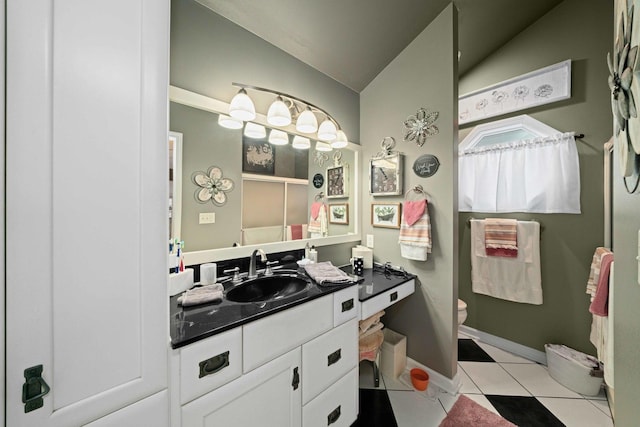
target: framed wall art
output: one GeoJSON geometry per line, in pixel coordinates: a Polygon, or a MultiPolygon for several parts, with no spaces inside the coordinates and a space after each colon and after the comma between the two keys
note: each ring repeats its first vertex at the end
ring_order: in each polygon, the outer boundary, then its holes
{"type": "Polygon", "coordinates": [[[349,214],[348,203],[337,203],[335,204],[329,204],[329,222],[334,224],[338,224],[349,225],[349,214]]]}
{"type": "Polygon", "coordinates": [[[242,171],[246,173],[252,173],[268,175],[275,175],[275,148],[270,143],[261,141],[251,141],[246,138],[243,138],[243,146],[242,171]]]}
{"type": "Polygon", "coordinates": [[[376,196],[398,195],[402,194],[402,154],[398,153],[394,153],[374,158],[370,160],[369,175],[369,191],[371,195],[376,196]]]}
{"type": "Polygon", "coordinates": [[[326,179],[326,194],[327,198],[343,198],[348,197],[348,188],[349,174],[348,165],[340,165],[327,168],[326,179]]]}
{"type": "Polygon", "coordinates": [[[401,203],[398,202],[394,203],[371,203],[371,224],[375,227],[392,228],[399,229],[401,222],[401,203]]]}
{"type": "Polygon", "coordinates": [[[464,95],[459,97],[459,124],[463,124],[513,112],[570,98],[571,94],[571,60],[567,60],[487,87],[464,95]]]}

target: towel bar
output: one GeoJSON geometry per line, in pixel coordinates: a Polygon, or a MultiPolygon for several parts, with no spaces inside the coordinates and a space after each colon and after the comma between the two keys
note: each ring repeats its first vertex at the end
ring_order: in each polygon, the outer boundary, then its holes
{"type": "MultiPolygon", "coordinates": [[[[483,220],[486,218],[470,218],[466,220],[467,227],[469,227],[470,229],[471,224],[471,220],[483,220]]],[[[540,225],[540,230],[541,232],[544,231],[544,226],[541,222],[534,219],[530,219],[532,220],[525,220],[528,221],[534,221],[539,223],[540,225]]],[[[520,221],[526,221],[524,220],[517,220],[520,221]]]]}

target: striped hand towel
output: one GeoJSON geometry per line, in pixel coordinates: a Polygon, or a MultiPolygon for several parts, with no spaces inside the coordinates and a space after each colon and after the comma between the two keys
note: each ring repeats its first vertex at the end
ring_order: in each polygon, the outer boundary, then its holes
{"type": "Polygon", "coordinates": [[[510,257],[514,258],[518,256],[517,235],[517,219],[486,218],[485,221],[485,245],[486,255],[491,256],[510,257]]]}
{"type": "MultiPolygon", "coordinates": [[[[428,253],[431,253],[432,246],[430,218],[428,211],[428,203],[425,201],[424,211],[420,217],[410,225],[403,214],[401,224],[398,243],[401,245],[401,254],[404,258],[423,261],[427,260],[428,253]]],[[[404,204],[409,203],[405,200],[404,204]]]]}

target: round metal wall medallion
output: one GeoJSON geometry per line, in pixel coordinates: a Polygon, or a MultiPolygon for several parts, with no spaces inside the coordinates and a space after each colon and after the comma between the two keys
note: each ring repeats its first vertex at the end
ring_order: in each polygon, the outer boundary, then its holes
{"type": "Polygon", "coordinates": [[[428,153],[417,158],[414,162],[413,166],[413,170],[417,176],[425,178],[432,176],[436,173],[440,165],[440,163],[437,157],[428,153]]]}
{"type": "Polygon", "coordinates": [[[313,184],[315,188],[320,188],[323,186],[324,182],[324,178],[322,174],[318,173],[313,176],[313,184]]]}

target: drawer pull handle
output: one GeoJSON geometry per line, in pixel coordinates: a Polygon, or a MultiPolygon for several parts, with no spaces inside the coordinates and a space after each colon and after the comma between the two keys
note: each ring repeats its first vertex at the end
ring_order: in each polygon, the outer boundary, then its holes
{"type": "Polygon", "coordinates": [[[200,369],[199,378],[209,375],[214,374],[218,372],[229,365],[229,351],[225,352],[217,355],[206,360],[200,362],[199,365],[200,369]]]}
{"type": "Polygon", "coordinates": [[[330,366],[335,363],[339,361],[341,358],[341,349],[339,349],[334,352],[328,355],[328,366],[330,366]]]}
{"type": "Polygon", "coordinates": [[[390,302],[396,301],[398,299],[398,295],[397,291],[390,294],[390,302]]]}
{"type": "Polygon", "coordinates": [[[343,302],[342,303],[342,312],[345,312],[350,310],[354,308],[354,299],[352,298],[343,302]]]}
{"type": "Polygon", "coordinates": [[[330,425],[336,422],[339,418],[341,414],[341,406],[339,406],[329,414],[327,418],[328,422],[327,426],[328,425],[330,425]]]}
{"type": "Polygon", "coordinates": [[[297,390],[300,382],[300,378],[298,370],[298,366],[293,369],[293,375],[292,386],[293,390],[297,390]]]}

